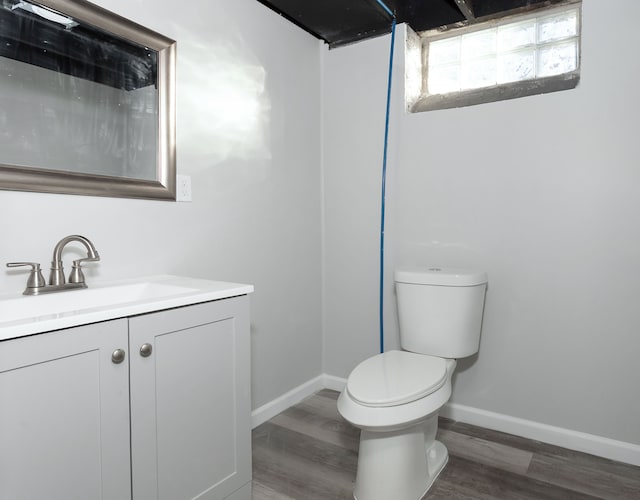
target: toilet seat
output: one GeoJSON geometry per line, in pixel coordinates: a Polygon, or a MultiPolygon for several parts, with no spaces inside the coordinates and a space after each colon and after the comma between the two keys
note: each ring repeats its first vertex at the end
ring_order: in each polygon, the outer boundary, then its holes
{"type": "Polygon", "coordinates": [[[447,380],[447,365],[445,359],[437,357],[409,352],[392,350],[372,357],[359,364],[353,371],[348,379],[346,389],[350,397],[359,404],[370,407],[387,407],[396,406],[412,402],[425,397],[441,388],[447,380]]]}

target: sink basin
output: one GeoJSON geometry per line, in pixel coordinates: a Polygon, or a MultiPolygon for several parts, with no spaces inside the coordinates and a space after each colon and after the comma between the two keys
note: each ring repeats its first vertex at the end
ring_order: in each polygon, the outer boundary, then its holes
{"type": "Polygon", "coordinates": [[[196,291],[192,288],[149,282],[113,286],[101,288],[91,288],[65,291],[30,297],[17,297],[12,299],[0,301],[0,316],[2,323],[24,319],[55,314],[62,314],[91,308],[112,306],[125,303],[175,295],[196,291]]]}
{"type": "Polygon", "coordinates": [[[251,293],[254,288],[250,285],[168,276],[158,276],[137,280],[131,280],[94,286],[89,288],[50,293],[36,296],[25,296],[17,294],[0,296],[0,340],[121,317],[150,312],[251,293]]]}

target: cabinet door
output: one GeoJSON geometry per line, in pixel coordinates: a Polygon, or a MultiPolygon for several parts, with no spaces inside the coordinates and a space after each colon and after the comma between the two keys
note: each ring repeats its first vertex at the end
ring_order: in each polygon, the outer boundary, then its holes
{"type": "Polygon", "coordinates": [[[84,499],[122,500],[131,498],[129,445],[128,369],[126,361],[115,365],[111,359],[114,349],[127,349],[127,320],[118,320],[0,342],[0,500],[33,499],[61,500],[84,499]]]}
{"type": "Polygon", "coordinates": [[[243,296],[130,318],[130,371],[133,498],[137,500],[179,500],[194,499],[209,500],[225,498],[251,480],[249,326],[247,297],[243,296]],[[147,354],[149,345],[152,353],[145,357],[140,352],[147,354]]]}

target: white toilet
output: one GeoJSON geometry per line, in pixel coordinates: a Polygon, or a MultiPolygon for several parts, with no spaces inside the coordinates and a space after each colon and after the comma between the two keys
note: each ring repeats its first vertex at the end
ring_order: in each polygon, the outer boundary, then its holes
{"type": "Polygon", "coordinates": [[[395,276],[401,346],[403,351],[392,350],[365,360],[353,370],[338,400],[338,410],[345,419],[361,430],[358,465],[354,496],[358,500],[418,500],[426,493],[448,460],[447,448],[436,439],[438,411],[449,399],[451,394],[451,378],[456,366],[456,359],[478,352],[487,280],[487,273],[458,269],[426,268],[419,270],[396,270],[395,276]]]}

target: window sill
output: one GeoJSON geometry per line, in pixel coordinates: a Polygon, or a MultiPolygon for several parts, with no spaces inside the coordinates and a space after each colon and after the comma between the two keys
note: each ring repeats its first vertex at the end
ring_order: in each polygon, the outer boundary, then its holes
{"type": "Polygon", "coordinates": [[[579,70],[570,73],[532,80],[503,84],[496,86],[470,90],[452,94],[422,95],[412,102],[407,102],[407,110],[412,113],[462,107],[518,98],[533,95],[572,89],[578,85],[580,77],[579,70]]]}

